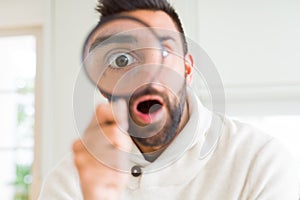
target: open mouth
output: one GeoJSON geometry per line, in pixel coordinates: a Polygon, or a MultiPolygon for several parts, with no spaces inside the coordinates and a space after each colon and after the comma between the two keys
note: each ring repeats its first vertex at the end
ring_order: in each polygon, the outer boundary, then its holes
{"type": "Polygon", "coordinates": [[[137,110],[142,113],[145,114],[150,114],[154,113],[159,110],[160,110],[162,106],[161,102],[160,102],[157,100],[145,100],[147,101],[140,102],[137,106],[137,110]]]}
{"type": "Polygon", "coordinates": [[[160,120],[162,114],[163,106],[164,106],[162,98],[158,96],[149,95],[138,98],[134,103],[133,106],[133,110],[134,118],[139,122],[143,124],[149,124],[154,122],[158,120],[160,120]]]}

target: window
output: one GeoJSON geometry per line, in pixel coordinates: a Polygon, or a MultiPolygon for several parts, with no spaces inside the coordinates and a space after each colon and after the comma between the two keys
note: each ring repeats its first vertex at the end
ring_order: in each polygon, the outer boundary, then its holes
{"type": "Polygon", "coordinates": [[[35,83],[37,59],[37,40],[35,35],[26,34],[24,35],[0,36],[0,112],[0,134],[1,138],[0,143],[0,157],[1,161],[0,180],[0,189],[1,187],[0,199],[15,200],[25,200],[29,199],[29,187],[32,182],[31,170],[35,155],[34,156],[35,134],[35,83]]]}

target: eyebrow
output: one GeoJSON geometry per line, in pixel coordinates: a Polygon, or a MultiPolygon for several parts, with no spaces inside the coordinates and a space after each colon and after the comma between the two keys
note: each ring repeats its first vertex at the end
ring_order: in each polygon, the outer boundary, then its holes
{"type": "Polygon", "coordinates": [[[170,40],[176,42],[175,38],[174,38],[170,36],[161,36],[163,37],[159,37],[160,42],[162,42],[170,40]]]}
{"type": "Polygon", "coordinates": [[[137,41],[137,40],[134,36],[130,35],[108,35],[106,36],[98,37],[92,44],[89,50],[90,51],[91,51],[99,45],[104,46],[112,44],[129,43],[136,43],[137,41]]]}
{"type": "MultiPolygon", "coordinates": [[[[92,44],[89,50],[90,51],[91,51],[97,47],[98,45],[105,46],[112,44],[129,43],[138,43],[137,38],[132,35],[105,35],[107,36],[102,36],[97,38],[92,44]],[[112,38],[114,39],[109,39],[112,38]]],[[[165,42],[170,40],[174,42],[177,40],[170,36],[162,36],[158,38],[160,42],[165,42]]]]}

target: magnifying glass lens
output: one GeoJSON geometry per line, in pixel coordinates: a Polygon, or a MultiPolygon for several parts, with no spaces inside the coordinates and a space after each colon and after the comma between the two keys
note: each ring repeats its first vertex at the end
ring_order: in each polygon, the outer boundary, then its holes
{"type": "Polygon", "coordinates": [[[117,19],[107,23],[95,30],[93,35],[90,38],[85,48],[85,55],[84,66],[89,77],[101,92],[109,94],[115,93],[117,95],[125,95],[131,92],[139,84],[141,80],[145,81],[146,80],[150,81],[156,72],[153,70],[147,70],[147,73],[141,73],[141,71],[135,68],[147,65],[147,67],[161,65],[163,62],[163,57],[166,53],[161,44],[160,40],[153,30],[136,21],[128,19],[117,19]],[[124,87],[119,87],[119,91],[114,91],[116,86],[123,76],[128,76],[130,73],[130,77],[126,77],[127,83],[122,83],[124,87]]]}

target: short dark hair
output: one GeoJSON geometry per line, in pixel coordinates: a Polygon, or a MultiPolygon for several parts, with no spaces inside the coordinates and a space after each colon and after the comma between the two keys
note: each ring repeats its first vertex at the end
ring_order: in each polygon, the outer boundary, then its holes
{"type": "Polygon", "coordinates": [[[172,18],[176,25],[180,33],[182,33],[183,45],[184,54],[186,54],[188,50],[187,43],[182,24],[178,14],[177,13],[167,0],[98,0],[99,3],[96,9],[101,15],[100,20],[103,18],[110,16],[119,14],[123,12],[129,11],[140,10],[138,9],[149,10],[162,11],[169,15],[172,18]]]}

